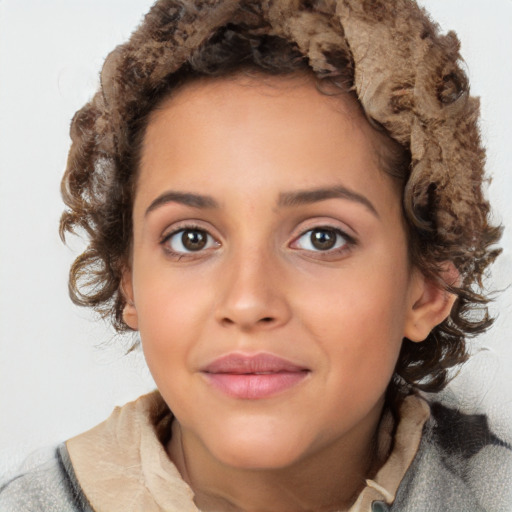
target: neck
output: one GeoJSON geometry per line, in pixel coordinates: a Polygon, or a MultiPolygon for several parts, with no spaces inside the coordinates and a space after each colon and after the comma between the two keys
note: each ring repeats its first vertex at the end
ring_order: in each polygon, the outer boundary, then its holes
{"type": "Polygon", "coordinates": [[[360,425],[344,435],[342,439],[304,457],[287,467],[255,470],[228,466],[214,458],[203,444],[193,434],[183,429],[176,420],[173,424],[173,432],[168,448],[169,455],[184,478],[194,491],[196,505],[204,512],[299,512],[348,510],[364,487],[366,478],[373,476],[380,464],[376,459],[376,435],[382,408],[381,406],[364,425],[360,425]]]}

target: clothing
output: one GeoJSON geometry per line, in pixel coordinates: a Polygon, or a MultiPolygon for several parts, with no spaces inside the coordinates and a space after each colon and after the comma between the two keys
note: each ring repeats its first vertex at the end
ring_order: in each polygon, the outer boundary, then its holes
{"type": "MultiPolygon", "coordinates": [[[[121,512],[144,511],[199,512],[193,501],[193,493],[167,456],[162,444],[170,430],[172,416],[159,394],[155,392],[116,410],[106,422],[58,447],[53,459],[18,476],[0,488],[0,512],[121,512]]],[[[433,512],[469,511],[512,512],[512,448],[491,433],[484,415],[466,415],[438,403],[431,404],[431,416],[426,402],[414,395],[406,398],[400,409],[400,420],[393,440],[391,415],[384,416],[379,431],[378,452],[387,459],[373,479],[368,482],[350,512],[410,511],[433,512]]]]}

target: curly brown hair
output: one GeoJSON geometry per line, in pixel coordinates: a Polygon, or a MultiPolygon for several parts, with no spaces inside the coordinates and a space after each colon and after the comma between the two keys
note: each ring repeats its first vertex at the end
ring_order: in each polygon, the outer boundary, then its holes
{"type": "Polygon", "coordinates": [[[423,9],[410,0],[158,0],[128,42],[116,48],[106,59],[101,75],[101,86],[91,101],[75,114],[71,128],[72,144],[61,190],[67,208],[62,216],[60,228],[62,238],[68,232],[85,232],[89,245],[71,267],[69,286],[71,298],[77,304],[91,307],[110,320],[119,332],[129,329],[122,319],[125,300],[120,288],[122,273],[128,260],[132,236],[132,202],[141,146],[150,113],[163,99],[184,84],[203,76],[222,76],[248,71],[276,75],[306,73],[315,75],[320,89],[325,81],[357,97],[368,119],[389,137],[389,149],[384,168],[403,182],[403,209],[409,233],[411,261],[426,275],[458,297],[448,319],[435,328],[423,344],[404,340],[395,375],[395,381],[429,391],[440,391],[449,380],[449,370],[467,359],[466,338],[484,331],[491,323],[482,283],[487,267],[500,252],[494,245],[500,238],[501,228],[489,223],[489,205],[482,192],[485,156],[478,130],[479,102],[469,95],[468,81],[460,65],[459,42],[452,32],[442,35],[423,9]],[[461,276],[457,286],[444,283],[440,277],[443,262],[452,261],[461,276]]]}

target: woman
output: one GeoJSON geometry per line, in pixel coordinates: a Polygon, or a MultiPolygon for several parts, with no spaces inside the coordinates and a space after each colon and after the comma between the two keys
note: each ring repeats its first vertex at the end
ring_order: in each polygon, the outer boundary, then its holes
{"type": "Polygon", "coordinates": [[[454,35],[443,36],[416,5],[399,1],[391,3],[341,2],[335,3],[247,2],[187,3],[157,2],[128,44],[114,50],[103,67],[101,91],[75,117],[72,128],[73,144],[62,189],[68,209],[62,217],[61,231],[85,230],[90,244],[71,269],[72,298],[110,317],[118,329],[139,331],[145,356],[159,391],[121,409],[105,423],[58,448],[55,463],[10,482],[0,497],[10,505],[38,499],[43,510],[56,495],[71,510],[304,510],[506,510],[511,448],[488,429],[485,417],[470,417],[419,396],[418,390],[439,392],[448,382],[448,370],[466,361],[465,336],[486,330],[491,320],[473,313],[488,300],[479,288],[482,273],[499,253],[493,246],[501,232],[488,221],[489,207],[481,192],[483,157],[476,126],[478,105],[468,94],[467,80],[459,65],[458,44],[454,35]]]}

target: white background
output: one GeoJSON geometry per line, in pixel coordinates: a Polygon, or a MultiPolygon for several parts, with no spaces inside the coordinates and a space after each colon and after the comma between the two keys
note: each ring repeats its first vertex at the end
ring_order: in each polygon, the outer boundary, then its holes
{"type": "MultiPolygon", "coordinates": [[[[94,93],[102,61],[113,47],[126,39],[150,5],[152,0],[0,0],[0,471],[15,464],[35,448],[56,443],[93,426],[107,417],[113,408],[151,389],[153,384],[139,352],[124,357],[125,342],[116,338],[110,329],[87,312],[72,305],[67,295],[67,271],[81,244],[75,240],[66,248],[57,237],[58,221],[62,208],[58,187],[69,147],[68,128],[71,117],[94,93]]],[[[459,34],[474,93],[482,97],[482,132],[488,148],[488,171],[495,177],[489,191],[497,220],[510,226],[503,239],[504,253],[493,269],[494,287],[504,289],[512,283],[512,168],[512,0],[479,0],[422,0],[444,30],[453,29],[459,34]]],[[[485,400],[498,416],[509,417],[512,405],[512,288],[501,294],[492,309],[501,313],[495,326],[477,345],[486,347],[455,381],[455,388],[469,401],[485,400]]]]}

